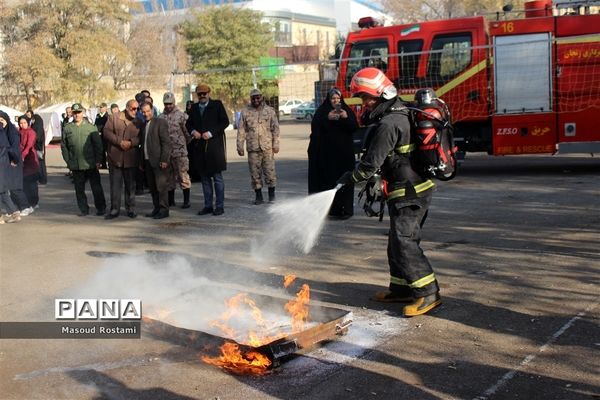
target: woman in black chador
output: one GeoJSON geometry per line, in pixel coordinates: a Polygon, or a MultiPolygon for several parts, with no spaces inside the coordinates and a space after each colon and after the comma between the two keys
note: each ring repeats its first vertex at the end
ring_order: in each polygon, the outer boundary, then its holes
{"type": "MultiPolygon", "coordinates": [[[[352,170],[355,164],[353,145],[353,133],[358,127],[356,115],[345,103],[338,88],[331,88],[325,100],[316,111],[311,124],[311,132],[308,150],[309,167],[308,178],[308,188],[309,194],[325,191],[334,188],[338,179],[345,171],[352,170]]],[[[345,219],[350,218],[353,214],[354,185],[346,185],[337,192],[329,213],[330,217],[345,219]]]]}

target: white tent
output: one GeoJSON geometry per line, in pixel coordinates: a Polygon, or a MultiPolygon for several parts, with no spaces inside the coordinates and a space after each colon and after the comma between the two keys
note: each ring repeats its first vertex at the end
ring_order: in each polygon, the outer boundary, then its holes
{"type": "Polygon", "coordinates": [[[17,118],[25,114],[23,113],[25,112],[21,112],[10,107],[2,105],[0,105],[0,110],[6,113],[7,113],[10,118],[10,122],[11,122],[17,126],[18,126],[16,119],[17,118]]]}
{"type": "Polygon", "coordinates": [[[46,145],[50,143],[51,140],[56,139],[60,139],[61,135],[61,129],[62,115],[65,111],[66,107],[72,106],[72,103],[63,103],[44,107],[38,109],[33,112],[40,115],[44,122],[44,126],[46,138],[46,145]]]}
{"type": "MultiPolygon", "coordinates": [[[[61,125],[62,119],[62,115],[65,111],[66,108],[72,106],[72,101],[67,103],[63,103],[42,107],[35,110],[34,112],[43,118],[46,137],[46,144],[48,144],[54,139],[60,139],[62,130],[61,125]]],[[[94,123],[98,110],[95,106],[85,109],[85,115],[92,124],[94,123]]],[[[120,107],[121,110],[123,110],[127,101],[128,100],[120,100],[116,102],[120,107]]]]}

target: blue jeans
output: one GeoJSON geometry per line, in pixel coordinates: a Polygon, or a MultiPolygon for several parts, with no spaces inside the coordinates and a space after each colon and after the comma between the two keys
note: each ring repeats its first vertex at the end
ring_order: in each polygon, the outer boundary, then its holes
{"type": "Polygon", "coordinates": [[[204,208],[213,208],[213,180],[214,182],[214,189],[216,200],[215,208],[224,208],[224,183],[222,173],[218,172],[211,176],[207,176],[203,175],[201,177],[204,199],[204,208]]]}
{"type": "Polygon", "coordinates": [[[10,191],[10,195],[11,199],[19,211],[21,211],[25,209],[30,207],[30,205],[27,197],[25,193],[22,189],[18,189],[16,190],[12,190],[10,191]]]}

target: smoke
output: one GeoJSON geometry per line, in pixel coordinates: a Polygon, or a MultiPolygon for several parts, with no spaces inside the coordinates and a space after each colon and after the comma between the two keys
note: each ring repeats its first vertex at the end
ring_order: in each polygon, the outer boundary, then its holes
{"type": "MultiPolygon", "coordinates": [[[[295,295],[278,287],[280,300],[259,294],[265,292],[263,285],[274,282],[271,275],[249,270],[217,260],[187,257],[175,254],[160,253],[106,258],[97,273],[83,285],[71,290],[66,296],[74,298],[117,299],[142,299],[142,315],[183,328],[201,331],[221,336],[229,336],[213,323],[221,320],[237,333],[257,329],[257,324],[252,315],[252,306],[246,301],[241,301],[240,313],[226,321],[222,320],[223,313],[230,310],[226,304],[228,300],[241,293],[239,289],[247,288],[255,291],[246,297],[255,302],[265,322],[261,328],[279,331],[291,326],[291,319],[282,306],[295,295]]],[[[270,218],[262,230],[265,234],[251,244],[251,256],[256,261],[272,260],[277,253],[293,249],[306,253],[310,252],[317,240],[336,192],[335,189],[306,197],[285,201],[272,206],[269,210],[270,218]]],[[[283,277],[277,281],[283,284],[283,277]]]]}
{"type": "Polygon", "coordinates": [[[190,290],[199,285],[206,284],[206,278],[195,274],[190,264],[184,257],[178,256],[169,257],[161,264],[152,262],[152,257],[148,255],[129,255],[122,257],[113,257],[105,259],[96,275],[84,285],[73,290],[73,295],[77,298],[138,298],[145,300],[145,304],[160,304],[169,299],[177,296],[190,290]]]}
{"type": "MultiPolygon", "coordinates": [[[[204,332],[223,337],[228,337],[242,343],[246,342],[248,331],[260,331],[270,335],[291,330],[292,324],[291,316],[285,312],[284,306],[294,295],[279,288],[279,298],[257,293],[245,293],[238,290],[240,286],[227,282],[211,280],[201,273],[217,269],[227,266],[214,261],[214,265],[192,265],[189,258],[178,255],[163,255],[159,257],[148,255],[131,255],[106,259],[92,278],[83,285],[66,293],[68,297],[79,298],[116,299],[142,299],[142,315],[179,327],[204,332]],[[233,297],[238,298],[236,307],[231,306],[233,297]],[[257,309],[261,316],[260,322],[255,318],[257,309]],[[221,329],[218,325],[227,325],[228,331],[221,329]]],[[[232,271],[231,280],[241,279],[242,275],[236,271],[232,271]]],[[[250,289],[265,291],[255,287],[250,289]]]]}
{"type": "Polygon", "coordinates": [[[197,272],[186,258],[176,255],[158,258],[148,255],[130,255],[122,257],[116,257],[105,259],[98,271],[92,278],[83,285],[73,289],[67,295],[76,298],[119,299],[142,299],[143,316],[154,316],[164,320],[176,320],[185,325],[191,325],[202,315],[214,316],[214,309],[223,307],[223,298],[211,296],[188,305],[186,301],[192,292],[200,288],[211,286],[211,281],[197,272]]]}

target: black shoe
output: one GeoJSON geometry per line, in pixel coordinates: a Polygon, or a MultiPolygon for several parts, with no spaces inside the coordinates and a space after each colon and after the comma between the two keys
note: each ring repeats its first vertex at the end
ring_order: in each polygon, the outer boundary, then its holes
{"type": "Polygon", "coordinates": [[[216,208],[214,212],[213,213],[214,217],[215,216],[223,215],[224,213],[224,209],[222,208],[216,208]]]}
{"type": "Polygon", "coordinates": [[[255,205],[259,205],[264,203],[264,201],[261,189],[256,189],[255,192],[255,199],[254,203],[255,205]]]}
{"type": "Polygon", "coordinates": [[[89,215],[89,211],[81,211],[76,215],[82,217],[87,216],[89,215]]]}
{"type": "Polygon", "coordinates": [[[154,210],[150,213],[145,214],[145,217],[152,218],[156,216],[158,213],[159,215],[160,210],[154,210]]]}
{"type": "Polygon", "coordinates": [[[158,213],[152,218],[155,219],[161,219],[169,217],[169,211],[162,211],[158,213]]]}
{"type": "Polygon", "coordinates": [[[198,215],[203,215],[212,214],[213,212],[213,208],[211,207],[205,207],[196,214],[198,215]]]}
{"type": "Polygon", "coordinates": [[[352,214],[330,214],[329,217],[329,219],[334,220],[346,220],[352,217],[352,214]]]}
{"type": "Polygon", "coordinates": [[[105,215],[104,218],[106,220],[108,220],[116,218],[119,216],[119,213],[112,213],[112,212],[110,213],[105,215]]]}
{"type": "Polygon", "coordinates": [[[184,199],[183,204],[180,208],[185,209],[190,208],[190,189],[183,189],[183,195],[184,199]]]}
{"type": "Polygon", "coordinates": [[[97,216],[102,216],[106,214],[106,210],[104,209],[100,209],[102,210],[97,210],[96,215],[97,216]]]}
{"type": "Polygon", "coordinates": [[[128,213],[127,211],[127,216],[132,219],[137,218],[137,213],[133,211],[129,211],[128,213]]]}
{"type": "Polygon", "coordinates": [[[268,199],[269,203],[271,203],[275,202],[275,187],[269,187],[268,190],[268,199]]]}

